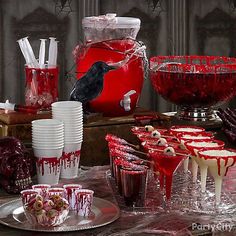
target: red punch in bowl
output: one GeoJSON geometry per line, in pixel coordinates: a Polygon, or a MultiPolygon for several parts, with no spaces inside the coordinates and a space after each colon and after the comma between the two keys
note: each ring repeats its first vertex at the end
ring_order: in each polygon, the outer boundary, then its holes
{"type": "Polygon", "coordinates": [[[177,105],[194,108],[207,107],[214,105],[218,105],[231,99],[236,95],[236,58],[213,56],[157,56],[150,59],[150,76],[153,87],[163,98],[177,105]]]}

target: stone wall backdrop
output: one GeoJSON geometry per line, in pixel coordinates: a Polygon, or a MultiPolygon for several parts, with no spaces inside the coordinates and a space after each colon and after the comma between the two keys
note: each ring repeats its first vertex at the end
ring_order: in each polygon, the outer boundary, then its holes
{"type": "MultiPolygon", "coordinates": [[[[66,79],[72,71],[74,63],[71,52],[78,42],[83,39],[81,25],[81,21],[84,16],[89,16],[114,12],[119,16],[131,16],[141,18],[141,29],[138,35],[137,40],[143,41],[147,47],[147,54],[149,58],[156,55],[183,55],[187,54],[208,55],[236,56],[235,50],[236,46],[235,32],[236,30],[236,2],[232,0],[200,0],[196,1],[192,0],[26,0],[22,1],[18,0],[0,0],[0,97],[1,101],[10,98],[12,102],[24,102],[24,60],[16,40],[27,35],[34,49],[38,54],[39,44],[39,38],[43,37],[56,36],[60,42],[58,62],[61,73],[59,90],[60,94],[60,99],[67,99],[72,83],[66,79]]],[[[166,111],[175,110],[175,106],[165,101],[156,94],[153,90],[149,80],[146,79],[140,101],[140,106],[160,111],[166,111]]],[[[234,107],[234,101],[229,104],[234,107]]]]}

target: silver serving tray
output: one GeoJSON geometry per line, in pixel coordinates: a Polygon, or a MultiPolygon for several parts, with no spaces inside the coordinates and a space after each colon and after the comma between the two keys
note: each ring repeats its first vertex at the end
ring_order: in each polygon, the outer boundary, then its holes
{"type": "Polygon", "coordinates": [[[106,200],[99,198],[94,197],[92,209],[92,214],[88,217],[84,217],[78,216],[74,211],[70,211],[67,218],[64,223],[58,226],[52,227],[35,226],[30,224],[27,220],[25,216],[24,211],[22,204],[21,199],[17,199],[6,203],[0,206],[0,223],[7,226],[14,228],[30,231],[51,232],[63,232],[76,231],[95,228],[103,226],[111,223],[119,218],[120,212],[119,208],[114,204],[106,200]]]}

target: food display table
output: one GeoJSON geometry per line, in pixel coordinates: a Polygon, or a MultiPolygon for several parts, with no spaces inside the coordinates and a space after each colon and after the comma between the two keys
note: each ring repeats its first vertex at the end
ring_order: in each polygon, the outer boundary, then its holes
{"type": "MultiPolygon", "coordinates": [[[[76,183],[82,184],[83,187],[91,189],[95,192],[94,196],[112,202],[120,207],[120,217],[115,221],[105,226],[84,230],[64,232],[53,232],[53,235],[96,235],[103,236],[138,235],[142,236],[149,235],[175,235],[179,236],[192,235],[209,235],[226,236],[235,235],[236,229],[236,215],[233,215],[230,219],[230,223],[233,227],[233,232],[231,229],[231,232],[218,230],[217,232],[212,233],[209,227],[209,220],[213,221],[208,216],[196,214],[170,211],[162,211],[158,212],[155,208],[151,211],[142,211],[132,210],[121,205],[109,177],[109,165],[89,167],[81,165],[78,178],[71,180],[61,179],[59,184],[76,183]]],[[[102,129],[99,135],[104,134],[107,132],[113,132],[118,135],[120,135],[124,138],[131,137],[130,127],[134,124],[133,118],[124,118],[119,125],[111,118],[108,124],[107,121],[100,121],[100,128],[93,128],[98,126],[98,122],[90,122],[90,127],[86,126],[87,129],[91,129],[91,131],[102,129]],[[126,131],[121,134],[119,129],[125,126],[126,131]],[[110,126],[110,130],[106,129],[110,126]]],[[[25,235],[23,236],[44,235],[49,234],[43,232],[27,231],[20,229],[16,229],[0,224],[0,235],[3,236],[25,235]]],[[[0,188],[0,205],[15,199],[19,199],[19,195],[9,195],[0,188]]],[[[234,202],[236,201],[236,178],[232,179],[227,179],[224,183],[224,188],[230,188],[231,192],[233,192],[234,202]]],[[[224,134],[218,129],[214,131],[217,138],[225,140],[224,134]]],[[[86,146],[89,146],[89,142],[93,142],[90,138],[97,139],[97,136],[95,136],[86,134],[86,146]]],[[[98,151],[104,154],[104,159],[109,163],[108,153],[105,149],[98,151]]],[[[232,174],[230,178],[235,177],[236,168],[231,168],[232,174]]],[[[227,146],[233,146],[231,145],[227,144],[227,146]]]]}
{"type": "MultiPolygon", "coordinates": [[[[212,234],[209,230],[205,229],[198,230],[198,229],[193,230],[193,224],[205,223],[206,225],[208,221],[207,217],[197,217],[192,215],[175,213],[173,212],[150,212],[144,213],[127,210],[121,207],[120,218],[114,222],[105,226],[99,227],[94,229],[90,229],[72,232],[67,232],[53,233],[53,235],[92,235],[103,236],[134,235],[183,235],[212,235],[212,234]]],[[[61,180],[59,184],[70,183],[81,183],[85,188],[89,188],[95,190],[95,196],[117,204],[114,192],[113,192],[108,179],[108,166],[96,166],[87,168],[81,167],[78,178],[73,180],[61,180]]],[[[2,225],[0,225],[1,236],[7,236],[22,235],[27,236],[40,235],[45,235],[48,233],[27,231],[12,228],[2,225]]],[[[0,194],[0,205],[13,199],[19,198],[19,196],[9,195],[1,191],[0,194]]],[[[221,236],[235,235],[235,231],[230,232],[220,231],[213,234],[221,236]]],[[[236,222],[236,217],[232,221],[236,222]]]]}

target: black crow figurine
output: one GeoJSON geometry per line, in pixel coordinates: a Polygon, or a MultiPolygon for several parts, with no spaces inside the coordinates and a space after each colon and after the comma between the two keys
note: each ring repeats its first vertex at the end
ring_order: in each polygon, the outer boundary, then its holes
{"type": "Polygon", "coordinates": [[[100,61],[94,63],[84,76],[77,81],[76,82],[70,94],[70,100],[74,101],[78,101],[82,103],[85,109],[88,102],[94,99],[101,94],[103,88],[104,74],[111,70],[116,69],[116,67],[112,66],[110,66],[104,62],[100,61]]]}

